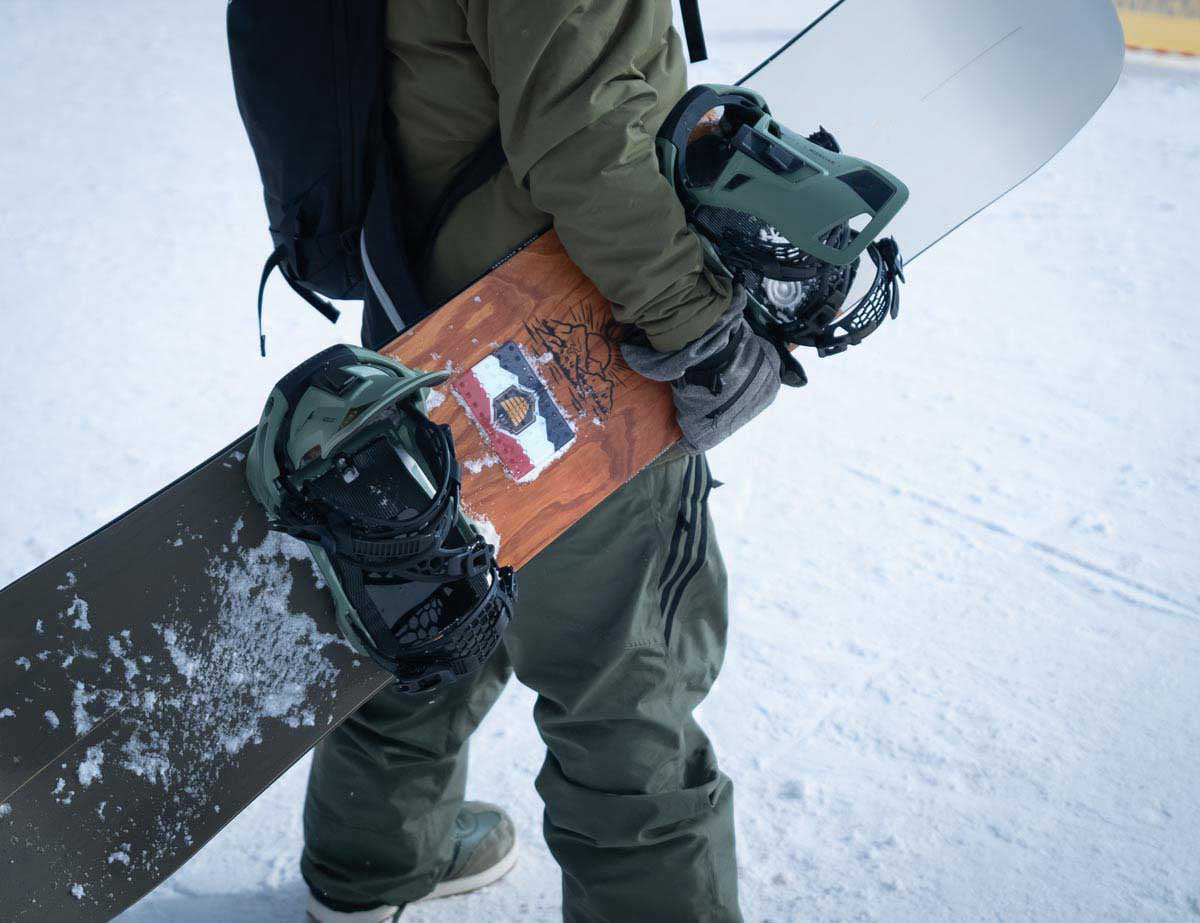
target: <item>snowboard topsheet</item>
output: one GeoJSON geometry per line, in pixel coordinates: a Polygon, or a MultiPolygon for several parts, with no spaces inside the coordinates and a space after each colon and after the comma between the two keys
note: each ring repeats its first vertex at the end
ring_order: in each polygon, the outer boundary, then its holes
{"type": "Polygon", "coordinates": [[[882,165],[908,185],[911,200],[887,228],[909,263],[943,237],[1030,176],[1056,155],[1109,96],[1124,62],[1124,39],[1117,13],[1110,0],[842,0],[744,78],[744,84],[764,95],[780,122],[802,133],[828,127],[844,150],[882,165]]]}
{"type": "MultiPolygon", "coordinates": [[[[385,675],[356,656],[336,633],[330,602],[301,543],[266,530],[264,516],[248,494],[243,470],[248,434],[141,505],[0,592],[0,905],[10,919],[109,919],[161,882],[333,727],[388,681],[385,675]]],[[[1084,125],[1114,86],[1124,56],[1119,26],[1109,0],[950,2],[946,0],[842,0],[748,77],[784,123],[804,132],[823,123],[850,151],[886,164],[909,183],[913,197],[892,228],[910,259],[1036,170],[1084,125]]],[[[519,567],[677,440],[669,387],[634,376],[621,362],[610,307],[546,234],[383,350],[415,368],[449,368],[453,377],[432,394],[430,416],[451,426],[463,472],[463,504],[496,544],[501,563],[519,567]]]]}

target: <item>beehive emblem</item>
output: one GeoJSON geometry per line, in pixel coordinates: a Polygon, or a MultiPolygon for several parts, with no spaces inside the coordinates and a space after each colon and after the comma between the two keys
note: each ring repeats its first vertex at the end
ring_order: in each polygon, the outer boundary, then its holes
{"type": "Polygon", "coordinates": [[[537,400],[535,395],[517,386],[512,386],[496,397],[493,404],[495,422],[500,429],[514,435],[521,432],[533,423],[536,418],[537,400]]]}

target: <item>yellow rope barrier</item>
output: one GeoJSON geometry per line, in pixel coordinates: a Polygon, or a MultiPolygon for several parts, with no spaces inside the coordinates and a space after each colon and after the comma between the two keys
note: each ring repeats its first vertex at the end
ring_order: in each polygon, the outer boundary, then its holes
{"type": "Polygon", "coordinates": [[[1200,56],[1200,0],[1115,0],[1125,34],[1127,46],[1135,48],[1200,56]]]}

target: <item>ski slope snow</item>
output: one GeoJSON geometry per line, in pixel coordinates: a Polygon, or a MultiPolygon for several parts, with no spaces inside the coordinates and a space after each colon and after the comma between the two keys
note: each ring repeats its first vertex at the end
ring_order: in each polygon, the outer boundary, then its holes
{"type": "MultiPolygon", "coordinates": [[[[806,362],[813,382],[712,454],[714,516],[732,577],[732,634],[724,672],[701,715],[736,786],[743,906],[750,921],[1200,921],[1200,408],[1200,210],[1200,66],[1133,57],[1112,99],[1079,138],[1038,176],[922,258],[912,269],[900,319],[848,355],[806,362]]],[[[358,332],[353,307],[334,329],[275,281],[267,296],[268,359],[258,359],[252,297],[268,244],[254,164],[235,111],[224,46],[222,4],[7,0],[0,40],[0,208],[3,428],[0,584],[15,578],[135,503],[250,426],[271,383],[305,356],[358,332]]],[[[305,895],[297,869],[305,759],[122,921],[296,921],[305,895]]],[[[475,738],[470,793],[510,808],[525,844],[515,872],[479,894],[411,908],[406,921],[558,920],[559,874],[540,840],[540,805],[532,784],[543,753],[530,716],[532,695],[514,682],[475,738]]],[[[774,15],[791,4],[706,3],[714,63],[694,69],[695,81],[756,61],[787,37],[774,15]]]]}

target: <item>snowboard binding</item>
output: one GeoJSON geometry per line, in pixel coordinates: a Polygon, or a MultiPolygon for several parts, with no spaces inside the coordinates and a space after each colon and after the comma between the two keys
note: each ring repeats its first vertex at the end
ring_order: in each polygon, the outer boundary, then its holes
{"type": "Polygon", "coordinates": [[[304,540],[334,597],[339,625],[350,644],[392,674],[403,692],[420,694],[478,671],[498,646],[513,614],[516,590],[512,569],[498,567],[493,549],[460,510],[460,471],[448,427],[436,425],[424,414],[425,389],[446,380],[448,372],[419,373],[366,349],[337,345],[306,361],[279,381],[268,400],[246,463],[251,491],[272,517],[271,527],[304,540]]]}
{"type": "Polygon", "coordinates": [[[681,199],[691,227],[702,240],[710,268],[744,286],[749,294],[747,317],[756,332],[774,342],[784,360],[784,383],[797,386],[806,382],[802,367],[790,356],[789,345],[813,346],[821,357],[837,354],[862,341],[899,310],[899,283],[904,281],[902,260],[896,240],[879,236],[909,198],[907,188],[895,176],[866,161],[844,155],[834,136],[823,128],[805,138],[774,121],[763,97],[744,88],[701,85],[689,91],[665,120],[656,140],[660,166],[681,199]],[[864,252],[874,265],[875,275],[866,293],[847,305],[864,252]]]}

